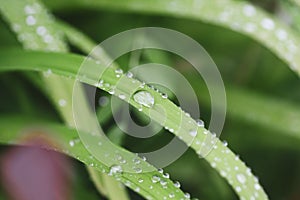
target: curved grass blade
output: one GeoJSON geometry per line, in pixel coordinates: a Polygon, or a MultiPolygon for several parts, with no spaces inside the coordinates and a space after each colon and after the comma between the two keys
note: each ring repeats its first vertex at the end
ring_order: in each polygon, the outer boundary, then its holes
{"type": "MultiPolygon", "coordinates": [[[[152,95],[156,104],[161,106],[155,106],[151,108],[143,107],[142,112],[161,125],[165,127],[169,127],[168,130],[174,129],[173,133],[189,145],[202,157],[205,149],[211,146],[210,142],[214,144],[214,147],[211,151],[205,158],[232,186],[240,197],[247,199],[253,198],[262,199],[269,199],[259,184],[257,178],[252,174],[250,169],[228,148],[226,143],[223,143],[206,129],[197,125],[196,121],[189,116],[172,102],[167,99],[163,98],[161,94],[147,86],[142,89],[152,95]],[[196,138],[191,142],[190,130],[196,130],[196,138]]],[[[0,52],[0,54],[4,59],[0,61],[0,71],[19,70],[39,70],[46,71],[50,69],[53,73],[73,78],[76,78],[76,74],[81,64],[85,58],[81,56],[76,55],[52,53],[11,51],[0,52]],[[17,62],[14,57],[19,57],[17,62]]],[[[122,99],[138,109],[141,105],[131,98],[131,89],[136,85],[143,85],[142,83],[124,75],[117,77],[114,69],[107,68],[103,74],[101,79],[115,89],[114,95],[118,96],[121,93],[127,97],[122,99]],[[127,82],[121,86],[115,84],[119,81],[119,77],[123,79],[127,82]]],[[[92,85],[99,86],[99,88],[108,92],[112,88],[108,87],[101,87],[98,83],[99,77],[94,73],[104,66],[98,64],[93,60],[88,60],[89,64],[89,70],[84,72],[84,74],[79,74],[79,79],[83,82],[92,85]]]]}
{"type": "MultiPolygon", "coordinates": [[[[224,27],[248,36],[266,47],[289,65],[289,67],[299,75],[300,75],[300,37],[296,32],[266,12],[244,1],[222,0],[224,1],[214,0],[208,1],[188,0],[184,1],[180,0],[154,0],[150,1],[130,0],[127,1],[119,0],[112,1],[108,0],[79,0],[70,2],[66,1],[52,1],[47,3],[54,8],[82,7],[104,9],[102,8],[121,11],[156,14],[192,19],[200,20],[204,22],[224,27]]],[[[293,1],[298,2],[298,0],[293,1]]]]}

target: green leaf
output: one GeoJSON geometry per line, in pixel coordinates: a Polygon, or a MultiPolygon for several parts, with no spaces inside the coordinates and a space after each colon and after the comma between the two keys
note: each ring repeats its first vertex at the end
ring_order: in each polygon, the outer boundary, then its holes
{"type": "MultiPolygon", "coordinates": [[[[255,40],[266,47],[289,65],[289,67],[299,75],[300,75],[300,39],[299,34],[272,16],[261,9],[254,6],[245,1],[241,1],[225,0],[221,1],[217,0],[204,1],[184,0],[151,0],[153,1],[129,0],[125,1],[121,0],[91,0],[61,1],[53,0],[51,1],[45,1],[45,3],[55,9],[78,7],[81,9],[84,7],[94,9],[107,9],[130,12],[135,12],[144,14],[146,13],[191,19],[200,20],[204,22],[224,27],[246,35],[255,40]]],[[[293,0],[298,3],[300,0],[293,0]]]]}

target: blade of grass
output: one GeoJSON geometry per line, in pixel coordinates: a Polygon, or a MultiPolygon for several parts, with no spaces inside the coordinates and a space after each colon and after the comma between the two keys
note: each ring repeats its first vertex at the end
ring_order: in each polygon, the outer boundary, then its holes
{"type": "MultiPolygon", "coordinates": [[[[211,141],[215,146],[208,155],[204,157],[232,186],[240,197],[247,199],[253,198],[264,199],[268,199],[264,191],[258,182],[257,178],[252,174],[250,169],[225,145],[216,137],[204,128],[198,127],[196,121],[190,117],[179,107],[167,99],[164,99],[159,92],[157,92],[146,85],[143,90],[149,92],[154,98],[157,106],[150,108],[144,107],[142,112],[161,125],[174,130],[173,133],[189,145],[191,140],[190,130],[197,130],[196,138],[192,142],[191,147],[201,156],[205,153],[202,148],[209,148],[211,141]]],[[[1,57],[6,58],[0,61],[0,71],[19,70],[42,70],[47,71],[49,68],[54,73],[64,76],[75,78],[78,70],[85,57],[76,55],[52,53],[10,51],[6,50],[0,53],[1,57]],[[12,58],[18,56],[18,61],[12,58]]],[[[115,87],[115,91],[114,95],[117,96],[121,93],[127,97],[123,100],[129,103],[136,108],[140,108],[140,105],[131,98],[131,88],[139,88],[135,87],[143,84],[139,81],[128,77],[124,74],[119,78],[115,76],[115,70],[107,67],[101,78],[105,83],[109,83],[110,87],[115,87]],[[121,85],[116,85],[120,78],[126,81],[121,85]]],[[[87,60],[90,68],[78,77],[82,82],[92,85],[97,85],[99,77],[94,73],[105,66],[97,64],[95,60],[87,60]]],[[[108,92],[111,88],[98,85],[100,89],[104,90],[108,92]]]]}
{"type": "MultiPolygon", "coordinates": [[[[200,20],[206,23],[212,24],[224,27],[246,35],[262,44],[284,61],[296,73],[300,76],[300,39],[298,34],[292,29],[261,9],[254,6],[244,1],[222,0],[224,1],[214,0],[207,1],[181,0],[154,0],[150,1],[130,0],[125,1],[121,0],[117,0],[113,1],[109,0],[90,0],[62,1],[56,0],[44,2],[54,9],[76,7],[84,7],[92,9],[107,9],[130,12],[157,14],[190,19],[200,20]]],[[[298,0],[293,1],[298,2],[298,0]]]]}

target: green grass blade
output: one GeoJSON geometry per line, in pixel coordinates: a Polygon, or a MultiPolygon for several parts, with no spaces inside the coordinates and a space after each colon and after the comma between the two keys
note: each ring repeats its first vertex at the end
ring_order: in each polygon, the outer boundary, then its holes
{"type": "MultiPolygon", "coordinates": [[[[143,89],[151,94],[154,98],[157,105],[152,108],[143,107],[142,112],[163,126],[174,130],[173,133],[189,145],[191,136],[188,132],[192,129],[197,130],[197,135],[190,146],[201,156],[204,149],[210,146],[206,141],[215,143],[215,146],[205,159],[230,183],[240,197],[251,199],[253,195],[259,199],[267,199],[266,194],[249,168],[225,145],[204,128],[198,128],[196,121],[187,115],[182,110],[169,100],[163,98],[161,94],[146,86],[143,89]],[[151,110],[151,115],[149,114],[151,110]]],[[[11,51],[5,50],[0,52],[0,56],[4,58],[0,63],[0,71],[19,70],[39,70],[46,71],[51,69],[53,73],[69,77],[76,78],[76,74],[84,57],[76,55],[52,53],[11,51]],[[14,57],[19,57],[17,62],[14,57]]],[[[124,75],[120,77],[125,80],[127,84],[115,85],[120,80],[115,75],[115,69],[107,68],[101,78],[105,83],[109,83],[111,86],[115,86],[115,91],[114,95],[118,96],[121,92],[127,97],[123,99],[136,108],[140,108],[140,105],[131,98],[131,88],[142,83],[124,75]]],[[[92,60],[88,60],[89,68],[84,74],[80,74],[77,78],[88,84],[97,85],[99,78],[95,72],[104,67],[92,60]]],[[[108,91],[112,88],[104,87],[99,88],[103,90],[108,91]]]]}
{"type": "MultiPolygon", "coordinates": [[[[80,7],[82,10],[82,7],[104,9],[102,8],[121,11],[156,14],[199,20],[208,23],[224,27],[248,36],[266,47],[288,64],[291,69],[300,75],[300,37],[296,32],[266,12],[244,1],[240,1],[226,0],[222,1],[216,0],[205,1],[183,0],[154,0],[150,1],[130,0],[127,1],[119,0],[110,1],[112,0],[78,0],[74,1],[47,1],[45,3],[54,8],[80,7]]],[[[298,2],[298,0],[293,1],[298,2]]]]}

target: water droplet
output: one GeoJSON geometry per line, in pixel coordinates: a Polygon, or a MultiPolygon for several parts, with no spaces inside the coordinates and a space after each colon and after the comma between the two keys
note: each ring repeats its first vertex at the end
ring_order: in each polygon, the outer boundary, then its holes
{"type": "Polygon", "coordinates": [[[140,164],[141,163],[140,159],[136,158],[133,159],[134,164],[140,164]]]}
{"type": "Polygon", "coordinates": [[[241,187],[238,186],[234,189],[238,192],[241,192],[242,188],[241,190],[241,187]]]}
{"type": "Polygon", "coordinates": [[[206,135],[209,133],[208,129],[207,131],[206,129],[203,133],[206,135]]]}
{"type": "Polygon", "coordinates": [[[108,93],[112,95],[115,94],[115,89],[116,88],[112,87],[108,90],[108,93]]]}
{"type": "Polygon", "coordinates": [[[119,165],[112,165],[110,168],[110,170],[108,174],[109,175],[111,176],[119,173],[122,173],[123,170],[121,166],[119,165]]]}
{"type": "Polygon", "coordinates": [[[74,140],[70,140],[69,143],[69,144],[72,148],[75,144],[74,140]]]}
{"type": "Polygon", "coordinates": [[[246,182],[246,177],[242,174],[237,174],[237,176],[236,177],[239,182],[243,184],[246,182]]]}
{"type": "Polygon", "coordinates": [[[169,178],[171,176],[167,173],[166,173],[164,174],[163,175],[164,178],[169,178]]]}
{"type": "Polygon", "coordinates": [[[43,36],[43,40],[45,43],[49,43],[48,44],[53,42],[53,37],[51,35],[47,34],[43,36]]]}
{"type": "Polygon", "coordinates": [[[201,119],[197,119],[196,122],[198,127],[204,127],[204,123],[201,119]]]}
{"type": "Polygon", "coordinates": [[[169,95],[165,94],[160,95],[163,97],[161,98],[167,99],[169,97],[167,96],[169,95]]]}
{"type": "Polygon", "coordinates": [[[61,107],[62,107],[66,106],[66,102],[67,103],[65,99],[60,99],[59,102],[58,102],[61,107]]]}
{"type": "Polygon", "coordinates": [[[134,168],[134,171],[137,173],[142,173],[142,169],[140,168],[134,168]]]}
{"type": "Polygon", "coordinates": [[[36,11],[32,6],[28,5],[27,4],[24,8],[24,10],[25,14],[29,15],[37,13],[36,12],[36,11]]]}
{"type": "Polygon", "coordinates": [[[141,178],[139,178],[138,181],[140,183],[142,183],[144,180],[141,178]]]}
{"type": "Polygon", "coordinates": [[[163,173],[163,169],[159,168],[158,171],[158,172],[162,174],[163,173]]]}
{"type": "Polygon", "coordinates": [[[118,97],[123,100],[127,97],[123,94],[119,94],[118,97]]]}
{"type": "Polygon", "coordinates": [[[44,77],[48,78],[52,73],[52,70],[50,69],[46,70],[48,71],[43,72],[44,77]]]}
{"type": "Polygon", "coordinates": [[[122,74],[123,72],[123,70],[119,68],[120,69],[116,69],[115,72],[117,74],[122,74]]]}
{"type": "Polygon", "coordinates": [[[223,143],[224,146],[228,146],[228,142],[224,140],[223,143]]]}
{"type": "Polygon", "coordinates": [[[285,30],[279,29],[281,30],[276,31],[276,35],[279,40],[283,41],[287,39],[287,34],[285,30]]]}
{"type": "Polygon", "coordinates": [[[153,175],[151,180],[152,180],[153,183],[156,183],[160,181],[160,177],[156,175],[153,175]]]}
{"type": "Polygon", "coordinates": [[[140,188],[138,186],[135,190],[136,192],[140,192],[140,188]]]}
{"type": "Polygon", "coordinates": [[[122,164],[126,164],[128,162],[124,159],[122,159],[118,161],[122,164]]]}
{"type": "Polygon", "coordinates": [[[154,103],[154,98],[149,92],[145,91],[140,91],[136,93],[135,93],[133,97],[135,102],[137,102],[137,103],[146,107],[153,107],[154,103]]]}
{"type": "Polygon", "coordinates": [[[133,73],[129,71],[126,73],[127,78],[128,77],[129,78],[133,78],[133,73]]]}
{"type": "Polygon", "coordinates": [[[175,196],[175,194],[174,193],[170,193],[169,196],[169,198],[174,198],[175,196]]]}
{"type": "Polygon", "coordinates": [[[167,185],[167,181],[166,180],[162,180],[161,179],[160,184],[163,186],[167,185]]]}
{"type": "Polygon", "coordinates": [[[261,21],[261,25],[264,29],[269,30],[273,30],[275,26],[275,24],[273,20],[269,18],[266,18],[261,21]]]}
{"type": "Polygon", "coordinates": [[[192,135],[190,136],[195,137],[197,134],[197,130],[191,130],[190,132],[189,130],[189,135],[192,135]]]}
{"type": "Polygon", "coordinates": [[[38,26],[36,30],[36,33],[41,36],[45,35],[47,33],[47,29],[43,26],[38,26]]]}
{"type": "Polygon", "coordinates": [[[191,197],[189,193],[185,193],[184,196],[184,197],[189,199],[191,197]]]}
{"type": "Polygon", "coordinates": [[[144,161],[146,161],[148,159],[144,156],[143,156],[140,158],[144,161]]]}
{"type": "Polygon", "coordinates": [[[254,186],[256,190],[259,190],[261,188],[259,184],[256,183],[254,186]]]}
{"type": "Polygon", "coordinates": [[[175,183],[174,181],[174,185],[176,188],[180,188],[181,184],[177,181],[175,183]]]}
{"type": "Polygon", "coordinates": [[[250,17],[254,15],[255,15],[256,11],[255,7],[254,7],[251,5],[246,5],[245,7],[244,5],[243,11],[246,16],[250,17]]]}

